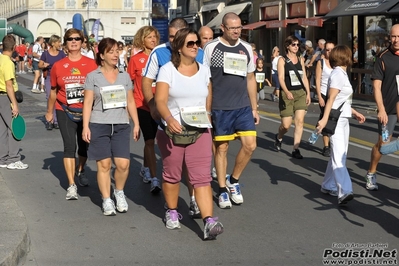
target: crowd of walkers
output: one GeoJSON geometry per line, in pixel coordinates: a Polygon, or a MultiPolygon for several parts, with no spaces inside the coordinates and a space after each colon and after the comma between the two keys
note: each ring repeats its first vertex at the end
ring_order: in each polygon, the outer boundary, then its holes
{"type": "MultiPolygon", "coordinates": [[[[258,110],[259,93],[265,84],[271,86],[263,66],[263,58],[257,56],[255,47],[240,38],[242,28],[241,19],[234,13],[226,13],[221,24],[222,36],[214,39],[212,30],[204,25],[198,32],[191,30],[183,18],[173,19],[169,25],[169,41],[161,45],[159,31],[151,26],[144,26],[137,31],[133,45],[135,51],[128,55],[125,44],[110,38],[104,38],[94,45],[92,37],[84,36],[82,31],[73,28],[66,31],[63,40],[54,34],[45,45],[43,37],[38,37],[32,48],[32,67],[34,74],[32,92],[46,92],[47,110],[45,117],[47,130],[60,129],[64,148],[63,163],[68,184],[66,200],[79,199],[78,186],[89,186],[89,179],[84,172],[87,159],[95,161],[97,168],[97,182],[102,200],[102,212],[106,217],[129,211],[124,191],[130,164],[130,138],[137,142],[142,135],[144,139],[143,164],[138,174],[145,183],[150,183],[150,192],[157,195],[162,191],[165,198],[165,226],[169,229],[180,228],[181,213],[177,210],[181,179],[186,178],[190,197],[189,217],[202,219],[204,224],[204,239],[214,239],[225,230],[213,213],[212,176],[212,161],[218,185],[218,207],[228,209],[245,202],[240,187],[241,177],[256,147],[256,126],[260,121],[258,110]],[[236,156],[231,173],[227,173],[229,142],[239,138],[241,146],[236,156]],[[155,145],[159,147],[163,173],[158,173],[155,145]],[[112,174],[115,181],[114,190],[110,190],[112,174]],[[113,163],[116,171],[110,172],[113,163]]],[[[320,53],[306,58],[299,53],[300,41],[294,36],[288,36],[283,43],[284,54],[280,56],[280,48],[273,47],[272,81],[276,88],[271,98],[279,103],[281,123],[275,136],[275,150],[281,151],[284,137],[294,121],[294,139],[292,158],[303,159],[299,147],[302,137],[304,120],[310,101],[310,92],[313,81],[308,81],[307,67],[315,63],[314,83],[321,111],[315,132],[323,135],[323,155],[330,157],[320,192],[337,197],[339,204],[345,204],[353,198],[352,184],[346,165],[349,137],[349,118],[353,117],[363,124],[365,117],[351,107],[352,89],[346,70],[352,65],[352,50],[346,46],[320,40],[320,53]]],[[[0,168],[25,169],[29,166],[21,162],[18,143],[12,136],[10,122],[19,112],[16,94],[18,88],[15,78],[15,67],[11,59],[14,49],[18,54],[17,72],[23,75],[29,47],[23,43],[15,48],[15,38],[8,34],[3,40],[3,53],[0,57],[0,115],[3,119],[0,123],[0,168]]],[[[399,50],[399,24],[391,28],[391,46],[378,56],[372,77],[378,106],[379,130],[386,124],[391,135],[397,119],[396,104],[399,98],[386,83],[392,83],[397,65],[393,65],[399,50]]],[[[366,189],[378,190],[375,173],[383,141],[381,137],[373,149],[371,165],[366,177],[366,189]]]]}

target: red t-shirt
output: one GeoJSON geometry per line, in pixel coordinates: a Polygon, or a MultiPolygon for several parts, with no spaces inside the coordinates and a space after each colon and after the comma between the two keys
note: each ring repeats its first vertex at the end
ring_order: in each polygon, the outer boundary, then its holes
{"type": "Polygon", "coordinates": [[[15,49],[17,52],[19,56],[24,57],[26,52],[27,52],[27,48],[25,44],[22,44],[18,45],[15,49]]]}
{"type": "MultiPolygon", "coordinates": [[[[127,71],[131,78],[134,84],[134,88],[133,93],[135,101],[136,107],[139,108],[143,109],[147,111],[151,111],[150,110],[145,100],[142,89],[142,73],[145,68],[147,62],[149,57],[149,55],[147,55],[143,52],[142,51],[138,53],[131,57],[128,66],[127,71]]],[[[154,94],[155,94],[155,88],[153,85],[152,89],[154,94]]]]}
{"type": "MultiPolygon", "coordinates": [[[[65,88],[65,84],[76,83],[84,84],[87,74],[97,69],[97,65],[93,59],[83,56],[79,61],[73,62],[67,57],[56,62],[53,66],[51,70],[51,87],[57,87],[57,93],[56,110],[63,110],[60,104],[60,102],[65,105],[67,105],[66,95],[65,88]]],[[[83,103],[77,103],[69,105],[73,108],[83,108],[83,103]]]]}

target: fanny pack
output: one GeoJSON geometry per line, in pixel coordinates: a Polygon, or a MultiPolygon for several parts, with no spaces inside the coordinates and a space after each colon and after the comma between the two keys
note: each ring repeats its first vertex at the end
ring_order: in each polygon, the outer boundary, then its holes
{"type": "Polygon", "coordinates": [[[161,123],[160,125],[161,127],[168,136],[172,140],[174,144],[179,145],[187,145],[195,143],[198,138],[208,129],[206,128],[200,128],[189,126],[188,125],[182,126],[182,132],[180,133],[171,133],[168,128],[164,126],[165,125],[161,123]]]}
{"type": "Polygon", "coordinates": [[[71,107],[60,103],[61,106],[68,117],[68,118],[74,122],[81,122],[83,118],[82,108],[73,108],[71,107]]]}

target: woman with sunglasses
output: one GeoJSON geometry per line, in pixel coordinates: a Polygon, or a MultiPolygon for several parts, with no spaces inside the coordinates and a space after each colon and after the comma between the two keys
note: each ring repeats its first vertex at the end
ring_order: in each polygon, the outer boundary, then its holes
{"type": "Polygon", "coordinates": [[[88,150],[88,156],[90,160],[95,160],[97,165],[97,180],[100,192],[103,200],[102,204],[103,214],[107,216],[112,216],[116,214],[116,210],[121,213],[127,212],[128,208],[124,192],[124,188],[129,174],[130,156],[130,138],[131,128],[129,122],[129,117],[132,118],[134,125],[132,132],[135,142],[139,139],[140,130],[136,107],[133,95],[133,86],[129,75],[124,71],[119,70],[117,66],[119,54],[117,41],[111,38],[103,38],[98,46],[98,51],[96,61],[98,68],[92,72],[88,74],[84,86],[85,90],[83,114],[83,130],[82,135],[84,141],[90,144],[88,150]],[[115,183],[115,188],[113,193],[116,203],[116,207],[110,196],[111,178],[111,171],[112,161],[115,165],[114,177],[115,183]]]}
{"type": "MultiPolygon", "coordinates": [[[[149,107],[144,97],[142,89],[142,71],[146,66],[150,53],[158,44],[160,39],[160,35],[157,29],[151,26],[144,26],[137,31],[135,35],[133,46],[140,49],[141,51],[131,57],[129,62],[127,71],[135,87],[133,93],[136,105],[141,130],[143,134],[145,144],[144,145],[144,149],[143,164],[139,173],[144,183],[151,183],[150,190],[151,193],[156,194],[160,192],[161,186],[156,174],[156,170],[155,139],[158,125],[151,115],[149,107]]],[[[155,86],[153,86],[153,93],[155,93],[155,86]]]]}
{"type": "Polygon", "coordinates": [[[46,119],[47,123],[54,123],[54,117],[53,112],[56,108],[56,114],[63,141],[64,151],[63,163],[68,181],[68,187],[66,197],[67,200],[74,200],[78,199],[77,188],[75,184],[76,177],[80,186],[86,186],[90,183],[84,173],[84,168],[87,158],[87,149],[86,144],[82,138],[82,132],[83,126],[82,122],[83,94],[83,85],[86,79],[86,75],[97,68],[95,61],[81,54],[82,43],[84,39],[83,32],[77,29],[72,28],[67,30],[64,36],[64,43],[68,52],[68,56],[54,63],[51,72],[51,91],[48,100],[46,119]],[[75,159],[76,149],[78,154],[78,166],[75,168],[75,159]]]}
{"type": "Polygon", "coordinates": [[[162,130],[157,131],[157,141],[163,162],[163,182],[162,187],[168,208],[164,219],[167,229],[181,228],[179,220],[183,217],[177,212],[177,208],[183,164],[185,164],[189,175],[189,180],[195,191],[195,196],[204,224],[204,239],[215,239],[217,235],[223,233],[223,225],[213,217],[213,197],[210,183],[212,179],[210,173],[212,154],[212,138],[209,128],[204,128],[201,136],[193,144],[175,144],[165,131],[169,131],[171,135],[182,133],[183,126],[187,126],[187,118],[184,114],[186,109],[194,109],[202,113],[201,123],[210,127],[211,92],[210,69],[195,61],[201,42],[197,32],[183,27],[176,34],[172,45],[172,56],[171,61],[162,67],[158,75],[155,96],[156,106],[162,118],[162,130]],[[185,116],[186,122],[182,121],[185,116]]]}
{"type": "Polygon", "coordinates": [[[282,140],[283,136],[287,133],[292,123],[293,115],[295,124],[294,135],[294,142],[292,154],[293,158],[299,159],[303,158],[299,150],[299,145],[302,137],[304,120],[308,105],[311,104],[308,79],[305,74],[306,72],[303,58],[298,56],[298,52],[300,43],[298,38],[294,36],[288,36],[284,43],[286,54],[284,57],[280,57],[278,61],[277,69],[281,92],[279,104],[281,123],[279,127],[278,132],[275,136],[275,147],[277,151],[281,151],[282,140]]]}

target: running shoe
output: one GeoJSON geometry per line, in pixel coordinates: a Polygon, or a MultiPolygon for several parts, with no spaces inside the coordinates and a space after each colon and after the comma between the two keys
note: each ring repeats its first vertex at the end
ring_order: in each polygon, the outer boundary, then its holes
{"type": "Polygon", "coordinates": [[[229,194],[226,192],[224,192],[219,195],[219,207],[222,209],[229,209],[233,206],[232,205],[230,201],[229,194]]]}
{"type": "Polygon", "coordinates": [[[183,219],[182,218],[182,215],[175,210],[167,210],[165,214],[164,223],[165,221],[166,228],[170,229],[174,229],[181,228],[181,226],[179,220],[183,219]]]}
{"type": "Polygon", "coordinates": [[[372,190],[370,191],[376,190],[374,191],[378,190],[378,186],[376,182],[376,174],[374,173],[367,173],[366,178],[365,176],[366,184],[366,189],[368,190],[372,190]]]}
{"type": "Polygon", "coordinates": [[[211,175],[214,180],[217,180],[217,176],[216,169],[214,166],[211,171],[211,175]]]}
{"type": "Polygon", "coordinates": [[[103,211],[103,215],[108,216],[114,216],[116,215],[115,206],[114,202],[110,199],[105,199],[107,200],[103,200],[102,207],[103,211]]]}
{"type": "Polygon", "coordinates": [[[344,194],[342,197],[338,198],[338,204],[341,205],[345,204],[354,198],[353,193],[346,193],[348,194],[344,194]]]}
{"type": "Polygon", "coordinates": [[[320,191],[324,194],[328,194],[332,196],[336,196],[334,197],[338,196],[338,191],[336,190],[329,190],[322,187],[321,187],[320,191]]]}
{"type": "Polygon", "coordinates": [[[28,164],[21,163],[23,162],[21,161],[16,161],[18,162],[11,163],[7,165],[7,169],[14,170],[23,170],[28,168],[28,164]]]}
{"type": "Polygon", "coordinates": [[[299,149],[294,149],[296,150],[292,151],[292,157],[298,159],[303,159],[303,156],[301,154],[299,149]]]}
{"type": "Polygon", "coordinates": [[[161,191],[161,187],[160,182],[158,179],[159,178],[154,177],[153,179],[152,177],[150,191],[153,194],[157,194],[161,191]]]}
{"type": "Polygon", "coordinates": [[[328,157],[330,156],[330,153],[331,151],[329,146],[325,146],[323,149],[322,154],[323,156],[328,157]]]}
{"type": "Polygon", "coordinates": [[[142,167],[140,172],[139,175],[141,176],[144,183],[150,183],[152,179],[151,176],[150,172],[148,167],[142,167]]]}
{"type": "Polygon", "coordinates": [[[35,88],[34,88],[30,91],[33,93],[40,94],[41,92],[39,89],[35,88]]]}
{"type": "Polygon", "coordinates": [[[126,213],[128,209],[128,206],[125,195],[123,191],[118,191],[117,193],[114,189],[114,197],[116,201],[116,208],[118,212],[122,213],[126,213]]]}
{"type": "Polygon", "coordinates": [[[195,200],[191,200],[190,203],[189,212],[189,216],[194,219],[199,218],[201,218],[201,214],[197,204],[195,200]]]}
{"type": "Polygon", "coordinates": [[[229,191],[229,194],[231,201],[238,205],[243,203],[243,196],[242,196],[239,183],[230,184],[230,176],[229,174],[226,180],[226,185],[229,191]]]}
{"type": "Polygon", "coordinates": [[[78,198],[77,190],[77,186],[74,184],[73,184],[68,187],[66,196],[66,200],[77,200],[78,198]]]}
{"type": "Polygon", "coordinates": [[[278,138],[278,134],[275,134],[275,141],[274,145],[277,151],[280,151],[281,149],[282,143],[282,139],[281,142],[278,138]]]}
{"type": "Polygon", "coordinates": [[[78,180],[78,184],[83,187],[87,186],[89,185],[89,181],[88,179],[85,175],[85,174],[84,170],[80,172],[77,169],[75,172],[75,178],[79,179],[78,180]]]}
{"type": "Polygon", "coordinates": [[[204,240],[212,240],[216,239],[217,235],[223,233],[223,226],[220,222],[216,221],[219,219],[216,217],[209,217],[211,218],[207,218],[206,221],[204,228],[204,240]]]}

